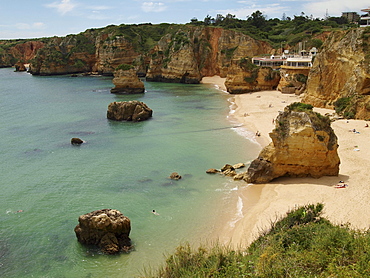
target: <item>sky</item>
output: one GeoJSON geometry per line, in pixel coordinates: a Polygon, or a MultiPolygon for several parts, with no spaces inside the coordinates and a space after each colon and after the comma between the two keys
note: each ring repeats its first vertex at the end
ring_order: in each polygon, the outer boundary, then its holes
{"type": "Polygon", "coordinates": [[[188,23],[193,17],[202,20],[208,15],[214,17],[218,14],[224,15],[231,14],[241,19],[245,19],[258,9],[268,18],[282,18],[284,13],[288,18],[303,14],[317,18],[323,18],[327,15],[332,16],[341,16],[342,12],[354,11],[362,14],[361,10],[370,6],[369,0],[358,0],[354,2],[346,0],[218,0],[122,0],[18,0],[0,0],[0,39],[38,38],[43,37],[62,36],[79,33],[91,28],[98,28],[110,25],[150,23],[188,23]]]}

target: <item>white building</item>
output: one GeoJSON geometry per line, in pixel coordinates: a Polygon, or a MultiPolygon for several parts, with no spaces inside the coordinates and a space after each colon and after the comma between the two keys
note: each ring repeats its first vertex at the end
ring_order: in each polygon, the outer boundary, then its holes
{"type": "Polygon", "coordinates": [[[365,12],[367,14],[362,15],[360,19],[360,27],[366,27],[370,26],[370,8],[366,8],[368,9],[362,9],[361,11],[365,12]]]}

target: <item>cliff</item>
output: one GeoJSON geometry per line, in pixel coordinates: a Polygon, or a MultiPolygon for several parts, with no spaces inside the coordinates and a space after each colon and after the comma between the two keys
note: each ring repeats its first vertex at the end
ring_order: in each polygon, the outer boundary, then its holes
{"type": "Polygon", "coordinates": [[[190,83],[198,83],[203,76],[211,76],[218,75],[225,78],[229,71],[232,61],[246,57],[250,57],[271,51],[271,48],[267,43],[258,41],[244,34],[230,30],[226,30],[221,28],[185,26],[173,34],[168,34],[159,41],[153,52],[147,75],[148,81],[160,81],[190,83]]]}
{"type": "Polygon", "coordinates": [[[226,78],[232,61],[261,54],[270,52],[272,48],[268,43],[256,40],[240,32],[219,28],[199,26],[164,24],[155,25],[144,24],[142,25],[130,25],[110,26],[99,29],[91,29],[79,34],[50,38],[43,48],[38,51],[36,56],[31,63],[31,73],[37,75],[47,75],[86,72],[96,72],[106,75],[113,75],[114,69],[121,64],[129,64],[134,66],[139,76],[147,76],[148,81],[157,81],[191,83],[198,83],[203,76],[219,75],[226,78]]]}
{"type": "Polygon", "coordinates": [[[337,142],[337,138],[330,126],[330,119],[312,111],[312,106],[299,103],[294,103],[285,108],[284,112],[280,113],[275,121],[275,128],[270,134],[272,142],[261,151],[258,158],[253,161],[245,174],[243,179],[248,182],[255,183],[265,183],[282,176],[299,177],[305,177],[310,176],[316,178],[327,175],[332,176],[338,175],[340,162],[337,151],[338,146],[337,142]]]}
{"type": "Polygon", "coordinates": [[[347,99],[347,106],[339,109],[346,111],[349,118],[370,119],[370,34],[369,28],[359,28],[346,31],[333,32],[324,43],[322,49],[315,59],[307,81],[307,88],[304,97],[302,101],[313,105],[317,107],[335,108],[336,101],[345,98],[347,99]]]}
{"type": "Polygon", "coordinates": [[[279,71],[276,71],[269,67],[258,67],[253,64],[250,59],[242,58],[239,60],[233,61],[226,78],[225,85],[228,92],[232,94],[236,94],[259,91],[266,90],[275,90],[279,83],[280,78],[279,71]]]}
{"type": "Polygon", "coordinates": [[[65,37],[53,37],[46,43],[44,47],[40,49],[35,57],[31,62],[29,71],[34,75],[49,75],[64,74],[86,72],[94,71],[94,67],[96,62],[95,53],[95,40],[94,35],[87,32],[76,35],[69,35],[65,37]]]}
{"type": "Polygon", "coordinates": [[[38,50],[44,47],[44,41],[19,41],[21,42],[16,41],[14,42],[4,41],[0,43],[0,67],[9,67],[13,66],[18,62],[25,63],[29,63],[35,57],[38,50]]]}

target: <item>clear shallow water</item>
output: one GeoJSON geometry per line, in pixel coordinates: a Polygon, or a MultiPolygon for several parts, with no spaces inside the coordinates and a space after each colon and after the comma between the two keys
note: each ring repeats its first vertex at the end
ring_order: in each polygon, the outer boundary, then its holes
{"type": "Polygon", "coordinates": [[[118,96],[109,93],[112,86],[111,77],[84,77],[72,78],[68,76],[38,77],[23,73],[16,73],[11,69],[0,69],[0,153],[1,157],[0,202],[0,277],[136,277],[145,266],[156,266],[164,261],[164,255],[173,252],[174,248],[185,241],[193,243],[208,240],[220,211],[220,201],[224,202],[235,188],[235,183],[226,177],[205,175],[207,168],[219,168],[226,163],[247,162],[257,155],[257,146],[236,133],[227,117],[229,112],[228,95],[210,86],[154,83],[145,83],[147,92],[143,95],[118,96]],[[73,229],[77,224],[79,215],[103,208],[117,209],[130,218],[132,227],[130,236],[136,251],[115,256],[106,256],[84,247],[77,242],[73,229]],[[106,112],[109,102],[135,99],[145,102],[154,111],[152,120],[138,123],[110,121],[106,119],[106,112]],[[88,142],[78,147],[70,145],[71,137],[79,137],[88,142]],[[176,171],[184,177],[178,181],[171,181],[167,176],[176,171]],[[156,216],[149,212],[154,208],[160,215],[156,216]]]}

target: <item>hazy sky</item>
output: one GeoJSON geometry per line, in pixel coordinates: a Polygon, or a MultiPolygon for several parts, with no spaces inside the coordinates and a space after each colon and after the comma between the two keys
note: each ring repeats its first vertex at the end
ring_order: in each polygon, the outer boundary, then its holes
{"type": "Polygon", "coordinates": [[[244,19],[258,9],[269,18],[282,18],[283,13],[291,18],[304,12],[308,16],[312,15],[316,18],[323,18],[327,12],[329,16],[340,16],[343,11],[354,11],[362,14],[361,9],[368,8],[370,4],[369,0],[357,0],[353,2],[346,0],[257,0],[156,0],[152,1],[148,0],[54,0],[0,0],[0,39],[28,38],[56,36],[64,36],[68,34],[75,34],[87,30],[85,29],[103,27],[111,24],[155,23],[186,23],[195,17],[201,21],[208,15],[214,17],[218,14],[225,15],[229,13],[235,15],[239,18],[244,19]]]}

